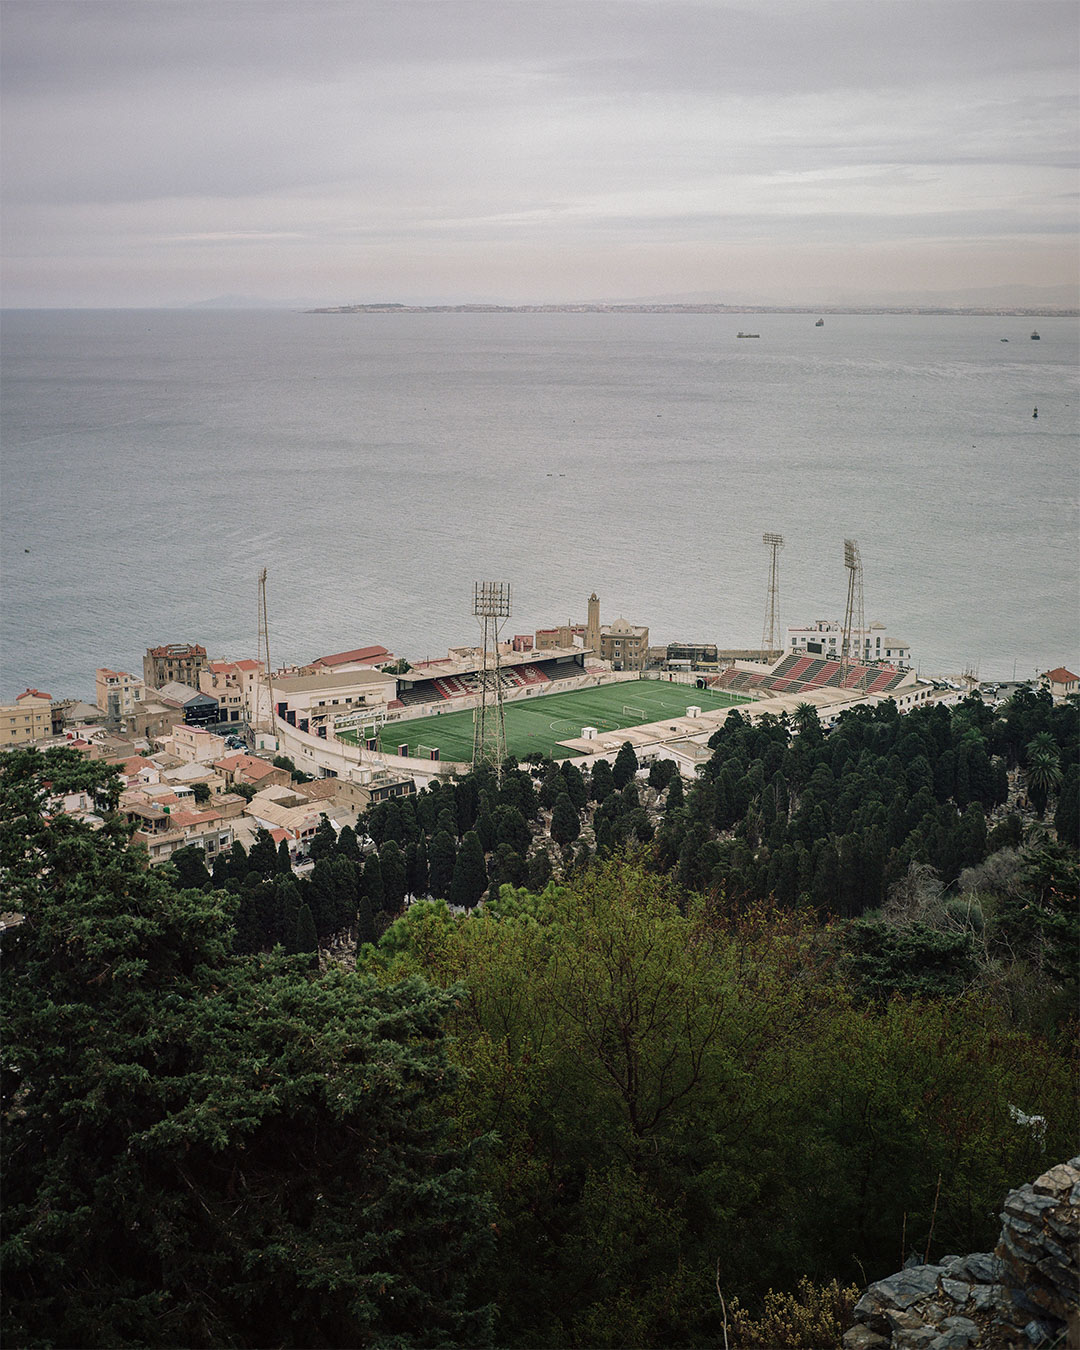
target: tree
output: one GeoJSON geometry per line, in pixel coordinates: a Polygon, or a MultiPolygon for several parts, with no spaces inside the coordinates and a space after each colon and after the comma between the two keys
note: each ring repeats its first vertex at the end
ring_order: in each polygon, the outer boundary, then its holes
{"type": "Polygon", "coordinates": [[[449,832],[441,828],[432,839],[429,854],[429,887],[431,895],[438,900],[448,898],[453,877],[457,850],[454,841],[449,832]]]}
{"type": "MultiPolygon", "coordinates": [[[[364,975],[309,974],[296,958],[231,956],[229,900],[221,894],[173,890],[167,872],[147,870],[127,846],[128,827],[110,811],[98,831],[46,808],[51,793],[86,770],[72,750],[0,760],[0,886],[25,922],[3,933],[5,975],[0,992],[3,1019],[4,1337],[10,1345],[377,1345],[483,1344],[489,1339],[488,1314],[469,1294],[469,1270],[484,1261],[491,1237],[470,1151],[447,1140],[445,1099],[456,1079],[445,1055],[442,1021],[456,998],[414,980],[382,988],[364,975]]],[[[94,766],[103,799],[115,798],[115,775],[94,766]]]]}
{"type": "Polygon", "coordinates": [[[621,789],[634,778],[638,767],[638,759],[631,743],[628,741],[623,743],[616,757],[612,772],[615,787],[621,789]]]}
{"type": "Polygon", "coordinates": [[[209,802],[211,798],[211,791],[209,786],[205,783],[196,782],[191,785],[191,788],[194,800],[197,805],[203,805],[209,802]]]}
{"type": "Polygon", "coordinates": [[[612,777],[612,767],[606,759],[597,759],[592,766],[590,786],[591,796],[597,803],[601,803],[617,789],[612,777]]]}
{"type": "Polygon", "coordinates": [[[189,845],[174,852],[169,860],[176,871],[179,886],[184,889],[190,888],[205,889],[212,884],[211,877],[206,867],[204,850],[199,845],[189,845]]]}
{"type": "Polygon", "coordinates": [[[318,826],[309,846],[309,856],[316,861],[322,858],[327,858],[335,851],[337,843],[337,831],[327,815],[323,814],[320,818],[318,826]]]}
{"type": "Polygon", "coordinates": [[[394,840],[387,840],[383,845],[378,856],[382,874],[383,888],[383,905],[390,913],[395,913],[403,906],[406,890],[406,869],[405,858],[399,845],[394,840]]]}
{"type": "Polygon", "coordinates": [[[294,951],[300,955],[308,955],[313,957],[316,964],[318,955],[318,940],[315,923],[310,907],[306,903],[301,905],[297,918],[294,951]]]}
{"type": "Polygon", "coordinates": [[[468,830],[465,835],[455,861],[453,876],[448,897],[451,904],[470,909],[478,902],[487,887],[488,881],[483,849],[476,831],[468,830]]]}
{"type": "Polygon", "coordinates": [[[564,845],[571,843],[578,838],[580,831],[580,822],[578,813],[574,808],[567,793],[561,791],[554,804],[551,825],[551,837],[557,844],[564,845]]]}

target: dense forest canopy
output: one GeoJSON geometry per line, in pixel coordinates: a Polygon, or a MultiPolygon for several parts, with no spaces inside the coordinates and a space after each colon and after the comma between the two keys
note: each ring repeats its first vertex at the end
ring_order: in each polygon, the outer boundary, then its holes
{"type": "Polygon", "coordinates": [[[372,808],[353,830],[320,830],[305,877],[267,835],[207,866],[195,849],[150,872],[116,813],[116,776],[70,751],[13,752],[0,759],[0,882],[23,922],[3,932],[4,1320],[8,1342],[23,1345],[722,1345],[721,1288],[745,1345],[769,1343],[748,1319],[771,1288],[821,1312],[812,1344],[835,1342],[838,1288],[892,1272],[909,1255],[991,1246],[1004,1190],[1076,1150],[1075,1056],[1078,908],[1078,706],[1026,691],[995,711],[976,698],[899,717],[891,703],[844,714],[829,734],[806,707],[791,719],[730,714],[697,781],[684,784],[669,762],[641,766],[631,749],[583,774],[572,761],[509,764],[372,808]],[[52,809],[57,795],[77,786],[94,794],[105,826],[95,830],[52,809]]]}

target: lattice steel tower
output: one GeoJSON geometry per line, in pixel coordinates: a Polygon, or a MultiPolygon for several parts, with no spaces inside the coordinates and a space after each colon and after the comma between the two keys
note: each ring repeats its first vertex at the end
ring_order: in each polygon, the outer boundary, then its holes
{"type": "Polygon", "coordinates": [[[784,542],[782,534],[767,532],[762,535],[763,543],[770,548],[770,561],[769,578],[762,643],[762,654],[778,651],[781,647],[779,597],[778,553],[784,542]]]}
{"type": "Polygon", "coordinates": [[[863,590],[863,570],[858,542],[847,538],[844,543],[845,566],[848,571],[847,597],[841,645],[841,660],[840,681],[841,687],[849,673],[851,663],[861,663],[862,654],[859,648],[865,637],[863,590]]]}
{"type": "Polygon", "coordinates": [[[506,755],[503,695],[500,664],[499,635],[502,622],[511,614],[511,588],[508,582],[480,581],[474,583],[473,612],[482,630],[479,700],[474,710],[473,768],[489,762],[495,770],[497,781],[501,781],[502,768],[506,755]]]}

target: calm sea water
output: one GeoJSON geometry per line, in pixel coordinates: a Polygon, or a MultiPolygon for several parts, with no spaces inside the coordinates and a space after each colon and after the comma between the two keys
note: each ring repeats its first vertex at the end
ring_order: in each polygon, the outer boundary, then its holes
{"type": "Polygon", "coordinates": [[[255,654],[258,570],[266,566],[274,663],[378,642],[415,660],[476,637],[470,597],[474,578],[508,579],[515,591],[510,633],[584,617],[589,591],[601,595],[603,622],[620,616],[649,625],[653,642],[679,638],[755,647],[761,639],[768,582],[762,531],[782,531],[780,615],[785,624],[844,614],[843,538],[858,538],[865,567],[865,614],[909,642],[923,672],[954,672],[969,664],[998,679],[1062,663],[1078,670],[1078,335],[1075,320],[1038,319],[1041,342],[1030,341],[1031,320],[1004,317],[830,316],[819,330],[810,316],[570,315],[319,316],[279,312],[7,312],[2,327],[2,697],[33,684],[56,695],[91,695],[97,665],[138,671],[147,645],[198,640],[215,656],[255,654]],[[762,336],[738,341],[739,325],[762,336]]]}

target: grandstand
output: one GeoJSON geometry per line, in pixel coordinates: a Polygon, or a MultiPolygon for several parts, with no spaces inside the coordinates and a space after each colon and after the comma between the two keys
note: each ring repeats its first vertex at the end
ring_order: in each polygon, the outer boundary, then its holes
{"type": "Polygon", "coordinates": [[[825,657],[814,657],[799,653],[788,653],[770,671],[752,670],[733,667],[707,681],[709,687],[748,694],[804,694],[826,689],[841,689],[863,694],[888,694],[916,681],[915,673],[889,666],[869,665],[850,665],[847,674],[842,678],[841,662],[825,657]]]}

